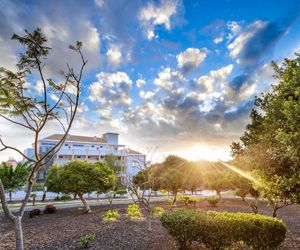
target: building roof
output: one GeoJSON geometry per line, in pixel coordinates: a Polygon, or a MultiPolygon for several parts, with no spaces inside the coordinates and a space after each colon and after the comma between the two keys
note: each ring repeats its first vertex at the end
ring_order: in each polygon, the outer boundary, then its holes
{"type": "Polygon", "coordinates": [[[137,151],[133,150],[129,148],[127,150],[128,155],[143,155],[143,154],[137,151]]]}
{"type": "MultiPolygon", "coordinates": [[[[104,138],[100,137],[95,137],[97,136],[91,137],[85,136],[71,135],[69,134],[66,139],[66,141],[70,141],[87,142],[92,142],[105,143],[107,142],[104,138]]],[[[60,140],[63,136],[63,134],[54,134],[47,137],[43,138],[43,140],[56,140],[56,141],[60,140]]]]}

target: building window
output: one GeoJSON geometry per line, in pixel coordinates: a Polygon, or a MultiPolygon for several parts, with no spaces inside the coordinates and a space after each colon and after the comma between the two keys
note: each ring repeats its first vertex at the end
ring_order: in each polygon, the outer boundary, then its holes
{"type": "Polygon", "coordinates": [[[96,147],[94,146],[96,145],[91,145],[92,148],[96,147]]]}
{"type": "Polygon", "coordinates": [[[58,157],[61,159],[64,157],[61,155],[58,157]]]}
{"type": "Polygon", "coordinates": [[[118,150],[118,148],[116,147],[114,147],[114,150],[118,150]]]}
{"type": "Polygon", "coordinates": [[[65,146],[66,146],[70,145],[66,143],[65,146]]]}
{"type": "Polygon", "coordinates": [[[78,159],[82,158],[80,157],[82,156],[77,156],[78,159]]]}
{"type": "Polygon", "coordinates": [[[77,147],[84,147],[84,145],[80,144],[75,144],[72,146],[77,147]]]}

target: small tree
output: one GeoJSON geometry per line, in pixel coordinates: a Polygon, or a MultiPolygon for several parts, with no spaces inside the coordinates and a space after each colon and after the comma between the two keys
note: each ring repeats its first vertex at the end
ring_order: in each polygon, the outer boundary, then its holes
{"type": "Polygon", "coordinates": [[[103,163],[99,162],[95,163],[91,163],[80,161],[74,161],[68,163],[61,167],[55,167],[49,170],[49,174],[47,179],[48,187],[49,191],[68,193],[74,193],[78,195],[84,206],[87,213],[91,212],[90,207],[86,201],[83,196],[84,194],[96,191],[100,189],[107,189],[111,188],[113,184],[114,174],[112,170],[103,163]],[[53,185],[51,184],[56,183],[53,185]]]}
{"type": "Polygon", "coordinates": [[[160,178],[160,188],[172,193],[173,197],[173,204],[176,204],[177,196],[178,192],[182,190],[186,187],[186,183],[189,182],[184,173],[187,171],[188,163],[185,159],[178,157],[179,156],[169,155],[161,165],[161,172],[159,176],[160,178]]]}
{"type": "Polygon", "coordinates": [[[32,132],[32,140],[34,148],[34,156],[31,158],[24,154],[21,148],[12,146],[0,137],[0,151],[9,150],[13,150],[24,158],[32,163],[31,169],[27,183],[27,190],[18,213],[13,213],[8,206],[5,195],[5,189],[0,177],[0,194],[2,206],[5,214],[14,225],[16,238],[16,248],[19,250],[24,250],[22,225],[21,221],[34,184],[41,168],[48,163],[63,144],[72,126],[79,103],[80,87],[84,68],[87,62],[84,58],[81,51],[82,43],[78,41],[75,46],[69,46],[69,48],[78,53],[81,63],[77,74],[71,66],[67,64],[66,72],[62,70],[60,77],[53,78],[45,75],[45,60],[52,48],[46,46],[47,40],[39,27],[31,33],[26,30],[24,36],[13,34],[12,39],[17,41],[25,47],[24,52],[20,54],[20,58],[18,64],[18,70],[14,72],[2,67],[0,69],[0,117],[12,124],[24,130],[32,132]],[[49,150],[45,153],[41,154],[39,148],[39,143],[40,135],[44,133],[50,121],[52,125],[57,122],[57,129],[60,127],[63,131],[63,135],[59,141],[49,150]],[[40,79],[42,86],[42,94],[36,91],[28,91],[27,87],[29,79],[40,79]]]}
{"type": "Polygon", "coordinates": [[[15,190],[24,186],[29,175],[30,171],[30,170],[28,162],[19,162],[15,168],[13,166],[9,166],[4,163],[3,162],[0,166],[0,181],[1,179],[5,189],[8,190],[10,202],[12,201],[12,192],[15,190]]]}
{"type": "Polygon", "coordinates": [[[209,189],[212,190],[216,191],[216,192],[219,197],[220,200],[221,198],[221,191],[224,191],[230,189],[231,187],[230,183],[227,176],[228,175],[227,171],[222,171],[218,168],[213,168],[210,170],[205,172],[204,175],[203,180],[204,178],[204,186],[209,189]]]}

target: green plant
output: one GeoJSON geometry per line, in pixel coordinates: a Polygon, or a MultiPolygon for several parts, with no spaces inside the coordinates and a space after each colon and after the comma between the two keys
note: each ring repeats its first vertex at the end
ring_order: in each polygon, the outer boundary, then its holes
{"type": "Polygon", "coordinates": [[[91,241],[95,239],[95,235],[94,233],[90,233],[86,235],[80,237],[80,246],[84,248],[88,248],[91,242],[91,241]]]}
{"type": "Polygon", "coordinates": [[[180,201],[186,205],[187,206],[191,205],[195,206],[197,201],[198,201],[198,199],[193,197],[186,196],[182,196],[181,198],[180,196],[180,201]]]}
{"type": "Polygon", "coordinates": [[[164,213],[164,209],[161,207],[152,207],[150,214],[152,218],[157,217],[162,217],[160,216],[164,213]]]}
{"type": "Polygon", "coordinates": [[[120,189],[116,191],[116,194],[123,196],[123,195],[127,194],[127,190],[125,189],[120,189]]]}
{"type": "Polygon", "coordinates": [[[284,240],[285,238],[287,229],[284,223],[278,219],[266,216],[244,213],[214,212],[216,211],[203,212],[189,209],[178,209],[168,212],[164,212],[160,220],[162,224],[167,230],[176,240],[180,249],[189,249],[190,244],[193,242],[197,242],[198,244],[202,244],[211,249],[223,249],[232,247],[233,245],[241,242],[250,249],[256,249],[260,250],[267,249],[277,249],[284,240]]]}
{"type": "Polygon", "coordinates": [[[174,206],[174,199],[170,199],[169,198],[168,203],[170,206],[174,206]]]}
{"type": "Polygon", "coordinates": [[[32,203],[34,207],[35,205],[35,200],[36,202],[37,194],[36,193],[32,193],[30,196],[32,199],[32,203]]]}
{"type": "Polygon", "coordinates": [[[106,212],[102,219],[104,220],[102,221],[109,222],[116,221],[117,218],[121,216],[120,215],[118,211],[114,210],[110,210],[106,211],[106,212]]]}
{"type": "Polygon", "coordinates": [[[135,204],[131,204],[133,205],[128,205],[127,212],[127,216],[130,217],[131,220],[138,220],[142,219],[142,216],[139,205],[135,204]]]}
{"type": "Polygon", "coordinates": [[[206,199],[210,206],[216,207],[220,200],[220,198],[213,196],[209,196],[211,197],[207,197],[207,199],[206,199]]]}
{"type": "Polygon", "coordinates": [[[61,201],[68,201],[72,199],[73,198],[69,195],[63,195],[58,199],[61,201]]]}

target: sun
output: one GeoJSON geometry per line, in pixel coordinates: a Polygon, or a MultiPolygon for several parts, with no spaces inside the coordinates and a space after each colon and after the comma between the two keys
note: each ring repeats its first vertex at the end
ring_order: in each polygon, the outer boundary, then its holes
{"type": "Polygon", "coordinates": [[[182,150],[179,154],[180,156],[192,161],[202,160],[215,161],[221,160],[225,161],[230,159],[230,150],[228,147],[224,146],[225,147],[215,145],[199,144],[192,147],[182,150]]]}

